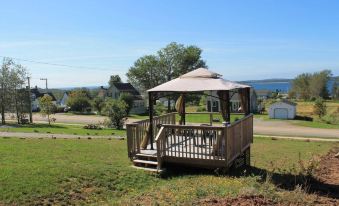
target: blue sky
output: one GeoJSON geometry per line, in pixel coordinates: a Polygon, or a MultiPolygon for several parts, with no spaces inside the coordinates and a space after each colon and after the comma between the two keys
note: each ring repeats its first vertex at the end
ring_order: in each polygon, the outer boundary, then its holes
{"type": "Polygon", "coordinates": [[[152,54],[172,41],[184,44],[193,44],[203,49],[203,56],[211,70],[224,74],[224,79],[237,80],[276,78],[291,78],[302,72],[311,72],[323,69],[331,69],[335,75],[339,75],[339,1],[332,0],[302,1],[273,0],[251,1],[205,1],[191,0],[179,1],[175,0],[167,1],[144,0],[140,1],[71,1],[61,0],[55,1],[1,0],[0,25],[0,55],[53,63],[98,68],[98,69],[67,68],[18,61],[29,69],[32,77],[32,84],[43,87],[44,83],[38,79],[42,77],[48,77],[50,87],[106,85],[110,74],[119,74],[126,80],[125,73],[138,57],[148,54],[152,54]]]}

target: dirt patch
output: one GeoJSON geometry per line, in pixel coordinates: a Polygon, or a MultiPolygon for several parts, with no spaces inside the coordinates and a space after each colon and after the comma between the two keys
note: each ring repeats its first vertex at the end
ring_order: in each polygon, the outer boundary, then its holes
{"type": "Polygon", "coordinates": [[[326,184],[336,186],[338,190],[338,194],[339,192],[339,147],[334,147],[336,148],[331,149],[328,154],[322,157],[320,162],[319,167],[316,173],[317,178],[322,182],[326,184]]]}
{"type": "Polygon", "coordinates": [[[211,206],[209,205],[218,206],[229,206],[233,205],[242,206],[257,206],[276,205],[280,205],[280,204],[271,200],[267,199],[266,199],[262,196],[240,196],[242,197],[232,198],[217,198],[205,199],[198,202],[198,206],[199,205],[211,206]]]}

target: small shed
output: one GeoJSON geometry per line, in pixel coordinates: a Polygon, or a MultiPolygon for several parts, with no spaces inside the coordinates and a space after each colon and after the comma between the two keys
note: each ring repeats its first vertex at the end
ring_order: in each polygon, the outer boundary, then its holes
{"type": "Polygon", "coordinates": [[[294,119],[296,115],[296,103],[285,100],[284,100],[272,104],[269,108],[269,111],[268,111],[270,119],[294,119]]]}

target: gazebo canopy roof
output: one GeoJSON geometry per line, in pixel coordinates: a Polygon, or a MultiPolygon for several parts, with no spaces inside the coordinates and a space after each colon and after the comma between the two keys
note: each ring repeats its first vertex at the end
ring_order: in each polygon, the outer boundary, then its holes
{"type": "Polygon", "coordinates": [[[245,88],[249,88],[250,86],[226,80],[224,80],[220,74],[216,73],[204,68],[201,68],[194,70],[183,75],[177,78],[160,85],[148,90],[148,92],[187,92],[208,91],[231,90],[245,88]]]}

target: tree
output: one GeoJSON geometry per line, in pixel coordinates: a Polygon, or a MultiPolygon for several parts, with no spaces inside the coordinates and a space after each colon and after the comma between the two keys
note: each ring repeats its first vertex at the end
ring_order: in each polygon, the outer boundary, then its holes
{"type": "Polygon", "coordinates": [[[292,84],[291,91],[290,89],[289,94],[291,98],[295,98],[307,100],[319,98],[323,98],[325,99],[329,97],[329,93],[328,88],[327,86],[332,74],[330,70],[323,70],[323,71],[312,73],[304,73],[300,75],[299,75],[291,82],[292,84]]]}
{"type": "Polygon", "coordinates": [[[160,66],[158,57],[154,55],[147,55],[138,59],[134,64],[129,70],[127,74],[128,80],[133,85],[139,88],[140,88],[141,91],[145,91],[156,86],[165,82],[166,81],[166,77],[164,74],[164,69],[160,66]]]}
{"type": "Polygon", "coordinates": [[[70,94],[67,102],[67,106],[69,106],[71,111],[83,112],[88,108],[91,106],[90,101],[89,94],[84,90],[77,90],[70,92],[70,94]]]}
{"type": "Polygon", "coordinates": [[[299,75],[291,82],[292,86],[290,92],[291,95],[293,93],[295,96],[295,98],[307,100],[311,99],[310,98],[310,91],[309,87],[311,75],[307,73],[302,73],[304,74],[299,75]]]}
{"type": "Polygon", "coordinates": [[[5,118],[5,112],[15,112],[19,123],[19,114],[18,110],[19,108],[18,104],[19,100],[19,95],[18,90],[22,89],[24,85],[27,76],[27,72],[26,68],[19,64],[16,64],[12,59],[8,58],[4,58],[3,63],[0,70],[0,101],[2,121],[2,125],[6,123],[5,118]]]}
{"type": "Polygon", "coordinates": [[[328,83],[331,78],[332,74],[330,70],[324,70],[322,71],[313,73],[310,79],[310,88],[311,96],[312,98],[316,98],[320,97],[324,99],[328,99],[329,98],[328,83]]]}
{"type": "Polygon", "coordinates": [[[119,100],[123,101],[125,102],[127,106],[126,107],[126,114],[128,115],[130,111],[133,107],[134,102],[134,98],[131,94],[127,93],[122,93],[119,98],[119,100]]]}
{"type": "Polygon", "coordinates": [[[98,110],[98,114],[101,114],[102,108],[104,107],[105,103],[104,104],[104,99],[100,97],[97,97],[93,99],[92,104],[93,107],[97,112],[98,110]]]}
{"type": "Polygon", "coordinates": [[[325,115],[326,115],[327,108],[325,102],[322,98],[318,98],[315,102],[313,109],[314,114],[315,114],[320,118],[324,116],[325,115]]]}
{"type": "Polygon", "coordinates": [[[122,129],[127,115],[126,110],[127,105],[124,101],[118,100],[110,99],[106,101],[105,106],[103,112],[104,110],[105,115],[107,115],[113,127],[118,129],[122,129]]]}
{"type": "Polygon", "coordinates": [[[47,115],[49,125],[51,124],[50,115],[55,112],[56,106],[52,103],[53,100],[51,96],[47,94],[46,93],[43,97],[39,98],[39,103],[41,111],[41,112],[43,115],[47,115]]]}
{"type": "Polygon", "coordinates": [[[202,50],[195,46],[188,46],[186,47],[182,44],[178,44],[173,42],[158,51],[156,55],[147,55],[137,59],[133,66],[129,70],[127,74],[128,80],[130,82],[134,85],[139,87],[143,91],[149,89],[179,76],[200,67],[207,67],[205,63],[201,58],[202,50]]]}
{"type": "Polygon", "coordinates": [[[335,99],[339,99],[339,77],[337,77],[334,81],[332,88],[332,98],[335,99]]]}
{"type": "Polygon", "coordinates": [[[111,74],[110,79],[108,83],[110,87],[115,83],[121,83],[122,82],[120,76],[118,75],[112,75],[111,74]]]}

